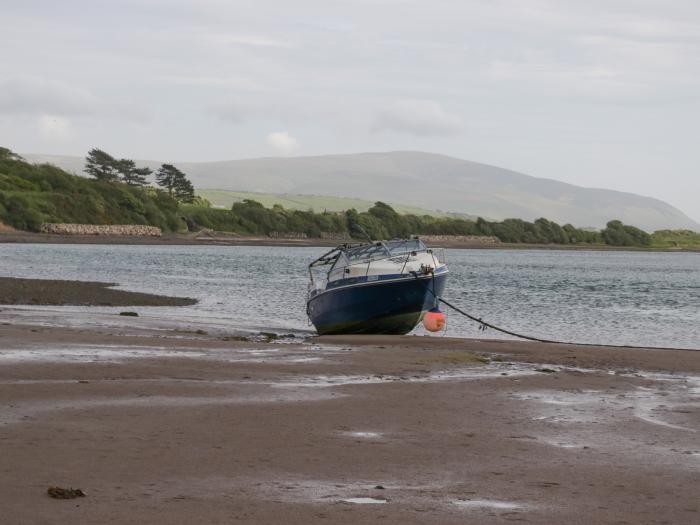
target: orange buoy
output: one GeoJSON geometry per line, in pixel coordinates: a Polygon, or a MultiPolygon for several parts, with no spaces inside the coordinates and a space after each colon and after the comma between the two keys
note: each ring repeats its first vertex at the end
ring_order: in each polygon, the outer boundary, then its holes
{"type": "Polygon", "coordinates": [[[441,330],[445,327],[446,321],[446,317],[445,313],[441,311],[436,307],[425,313],[422,322],[427,331],[433,332],[437,332],[441,330]]]}

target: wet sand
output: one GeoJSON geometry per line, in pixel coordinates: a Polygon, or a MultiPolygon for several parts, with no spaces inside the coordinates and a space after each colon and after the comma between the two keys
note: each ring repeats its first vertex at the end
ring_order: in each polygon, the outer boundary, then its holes
{"type": "Polygon", "coordinates": [[[699,523],[700,511],[697,489],[700,478],[700,352],[582,347],[424,337],[325,337],[280,344],[235,340],[222,329],[206,325],[174,326],[156,318],[121,319],[103,314],[86,317],[80,324],[56,312],[2,307],[0,315],[0,503],[3,523],[356,523],[484,524],[512,522],[585,524],[598,523],[699,523]],[[53,500],[45,494],[50,485],[83,489],[87,496],[76,500],[53,500]]]}
{"type": "Polygon", "coordinates": [[[164,296],[120,290],[111,288],[117,284],[111,283],[58,280],[26,279],[5,277],[0,277],[0,305],[67,305],[90,306],[182,306],[196,304],[196,299],[164,296]]]}

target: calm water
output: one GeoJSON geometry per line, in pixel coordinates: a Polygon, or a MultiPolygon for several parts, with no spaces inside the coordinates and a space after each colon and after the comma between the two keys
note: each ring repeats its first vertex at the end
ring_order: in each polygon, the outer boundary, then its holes
{"type": "MultiPolygon", "coordinates": [[[[539,337],[583,342],[700,348],[700,254],[686,253],[472,250],[447,250],[450,273],[445,297],[469,312],[500,326],[539,337]]],[[[192,307],[139,309],[142,313],[186,319],[203,318],[239,328],[255,330],[263,328],[308,330],[305,307],[308,262],[324,252],[326,248],[182,246],[32,245],[2,245],[0,249],[0,275],[5,276],[104,281],[118,283],[122,289],[198,298],[200,303],[192,307]]],[[[471,337],[505,337],[495,332],[480,333],[477,325],[453,313],[449,313],[447,335],[471,337]]]]}

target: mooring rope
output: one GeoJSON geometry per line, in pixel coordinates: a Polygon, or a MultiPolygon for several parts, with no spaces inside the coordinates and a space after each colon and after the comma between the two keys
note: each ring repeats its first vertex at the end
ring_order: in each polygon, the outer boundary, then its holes
{"type": "Polygon", "coordinates": [[[481,318],[472,315],[466,312],[442,298],[437,296],[437,300],[471,320],[479,324],[482,331],[487,327],[495,330],[518,338],[541,343],[581,346],[615,348],[643,348],[653,350],[671,350],[694,351],[699,351],[700,349],[665,347],[644,347],[629,345],[619,345],[588,343],[582,343],[566,341],[562,341],[539,338],[522,334],[505,329],[485,321],[481,318]]]}
{"type": "Polygon", "coordinates": [[[510,331],[492,324],[485,321],[481,318],[478,318],[464,311],[440,297],[436,299],[459,313],[473,321],[477,322],[480,326],[479,328],[482,332],[487,327],[506,334],[523,339],[539,342],[559,344],[573,344],[573,343],[544,339],[534,337],[525,335],[510,331]]]}

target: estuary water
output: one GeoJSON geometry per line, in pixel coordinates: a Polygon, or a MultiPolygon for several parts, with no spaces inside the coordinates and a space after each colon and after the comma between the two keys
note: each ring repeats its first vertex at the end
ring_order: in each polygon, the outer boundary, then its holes
{"type": "MultiPolygon", "coordinates": [[[[517,332],[543,338],[577,342],[700,349],[700,254],[605,251],[509,250],[448,250],[447,254],[450,273],[444,298],[465,310],[492,323],[517,332]]],[[[0,244],[0,276],[113,282],[121,289],[197,298],[199,303],[190,307],[167,308],[157,307],[135,308],[142,315],[189,321],[205,321],[238,330],[313,331],[304,314],[308,263],[329,249],[317,247],[174,246],[0,244]]],[[[495,331],[480,332],[478,325],[450,311],[445,335],[455,337],[508,338],[495,331]]],[[[40,307],[79,312],[87,309],[78,307],[40,307]]],[[[111,312],[125,309],[99,307],[92,310],[111,312]]],[[[414,333],[427,334],[420,326],[414,333]]]]}

